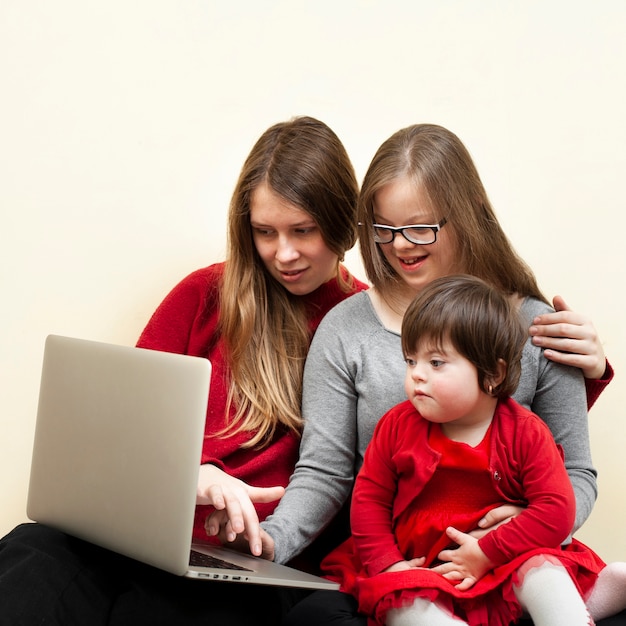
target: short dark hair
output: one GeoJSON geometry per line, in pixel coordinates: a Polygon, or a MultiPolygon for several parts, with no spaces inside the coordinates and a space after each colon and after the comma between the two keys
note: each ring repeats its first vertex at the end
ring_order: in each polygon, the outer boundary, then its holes
{"type": "Polygon", "coordinates": [[[424,341],[433,342],[434,346],[440,347],[445,341],[449,341],[457,351],[477,368],[479,385],[484,391],[488,391],[488,379],[497,374],[500,358],[506,363],[506,374],[501,383],[492,389],[491,394],[501,398],[510,396],[517,387],[521,372],[521,356],[528,334],[519,312],[512,304],[509,298],[479,278],[467,275],[453,275],[434,280],[422,290],[409,306],[404,316],[402,326],[402,348],[405,354],[410,354],[424,341]]]}

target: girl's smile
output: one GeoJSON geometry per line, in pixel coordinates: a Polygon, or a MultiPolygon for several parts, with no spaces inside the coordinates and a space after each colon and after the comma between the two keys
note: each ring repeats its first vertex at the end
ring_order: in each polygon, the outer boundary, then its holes
{"type": "MultiPolygon", "coordinates": [[[[378,244],[387,261],[403,280],[412,292],[416,293],[436,278],[454,273],[457,269],[455,248],[449,226],[437,232],[437,241],[429,244],[414,244],[398,233],[390,243],[378,244]]],[[[413,224],[436,224],[442,217],[434,208],[426,194],[410,178],[404,177],[395,180],[380,189],[375,195],[375,207],[374,218],[377,223],[396,227],[413,224]]]]}

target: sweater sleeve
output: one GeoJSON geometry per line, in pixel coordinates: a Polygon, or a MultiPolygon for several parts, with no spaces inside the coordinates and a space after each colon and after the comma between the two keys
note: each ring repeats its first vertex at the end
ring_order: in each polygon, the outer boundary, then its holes
{"type": "Polygon", "coordinates": [[[603,376],[599,379],[585,379],[588,409],[592,408],[598,398],[608,385],[614,379],[614,371],[607,359],[606,364],[606,368],[603,376]]]}
{"type": "Polygon", "coordinates": [[[356,479],[351,508],[351,526],[356,550],[368,575],[373,576],[380,573],[393,564],[404,560],[393,533],[393,504],[396,493],[397,475],[393,461],[396,446],[394,442],[393,409],[384,416],[377,425],[371,441],[366,451],[363,464],[356,479]]]}
{"type": "Polygon", "coordinates": [[[565,465],[576,496],[576,520],[571,530],[572,534],[581,527],[591,513],[597,497],[597,473],[592,463],[588,418],[585,400],[585,390],[580,370],[560,365],[544,360],[542,370],[530,409],[540,417],[548,426],[556,443],[562,446],[565,457],[565,465]]]}
{"type": "Polygon", "coordinates": [[[357,395],[342,332],[343,317],[335,315],[337,306],[322,321],[313,339],[306,361],[303,383],[303,407],[304,427],[300,447],[300,456],[286,492],[275,511],[262,525],[275,541],[275,561],[282,563],[289,561],[311,543],[330,523],[349,498],[355,474],[355,453],[357,446],[357,395]]]}
{"type": "Polygon", "coordinates": [[[514,442],[501,458],[512,466],[519,477],[518,486],[520,493],[527,502],[527,506],[518,516],[484,536],[479,542],[480,547],[496,565],[500,565],[529,550],[540,547],[558,547],[569,535],[575,518],[576,504],[574,492],[564,465],[561,452],[555,443],[548,428],[534,415],[529,414],[515,418],[519,421],[514,442]]]}
{"type": "MultiPolygon", "coordinates": [[[[562,446],[565,457],[565,465],[576,495],[576,519],[572,533],[579,529],[590,515],[597,497],[597,473],[592,462],[585,383],[580,369],[552,362],[545,358],[543,350],[533,345],[530,338],[525,345],[522,360],[522,377],[516,391],[513,396],[519,403],[540,417],[548,426],[556,443],[562,446]]],[[[531,317],[550,309],[545,304],[529,299],[525,303],[522,311],[531,317]]]]}

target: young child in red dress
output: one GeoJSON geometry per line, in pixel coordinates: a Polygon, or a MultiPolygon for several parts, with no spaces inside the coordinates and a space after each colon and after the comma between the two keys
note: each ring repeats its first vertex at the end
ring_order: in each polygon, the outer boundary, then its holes
{"type": "Polygon", "coordinates": [[[528,334],[517,313],[516,303],[475,277],[453,276],[432,281],[408,308],[402,324],[402,345],[407,365],[405,385],[408,400],[393,408],[379,421],[355,484],[351,513],[352,537],[323,562],[327,573],[358,599],[360,610],[370,616],[371,622],[391,626],[460,626],[507,626],[528,613],[536,626],[583,626],[626,607],[626,563],[605,564],[594,552],[570,536],[575,514],[575,496],[560,451],[544,421],[509,398],[519,382],[521,354],[528,334]],[[480,538],[467,534],[490,508],[507,503],[522,507],[519,515],[480,538]]]}

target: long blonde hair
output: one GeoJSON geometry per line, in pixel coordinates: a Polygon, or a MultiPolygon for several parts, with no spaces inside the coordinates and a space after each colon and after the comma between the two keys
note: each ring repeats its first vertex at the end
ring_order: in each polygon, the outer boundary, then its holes
{"type": "MultiPolygon", "coordinates": [[[[261,183],[267,184],[275,193],[308,213],[319,227],[326,245],[341,259],[356,241],[356,208],[358,186],[352,165],[344,147],[333,131],[323,123],[311,117],[298,117],[270,127],[257,141],[243,166],[231,200],[229,215],[227,260],[221,292],[220,331],[229,350],[230,378],[228,406],[235,406],[234,416],[225,434],[246,431],[255,432],[246,447],[267,445],[279,427],[299,433],[301,429],[301,400],[303,367],[310,341],[308,317],[301,297],[292,295],[268,273],[254,246],[250,221],[250,201],[252,193],[261,183]]],[[[338,263],[337,277],[345,290],[351,286],[343,283],[338,263]]]]}
{"type": "Polygon", "coordinates": [[[375,193],[395,180],[407,177],[426,194],[438,215],[433,216],[434,222],[446,217],[445,229],[452,234],[450,238],[457,251],[457,272],[481,278],[504,293],[535,297],[547,303],[539,288],[532,270],[518,255],[499,224],[471,156],[459,138],[449,130],[433,124],[417,124],[398,131],[382,144],[375,155],[364,178],[359,199],[358,216],[360,225],[359,240],[364,267],[369,280],[384,297],[393,299],[403,287],[403,281],[388,262],[373,238],[375,193]]]}

